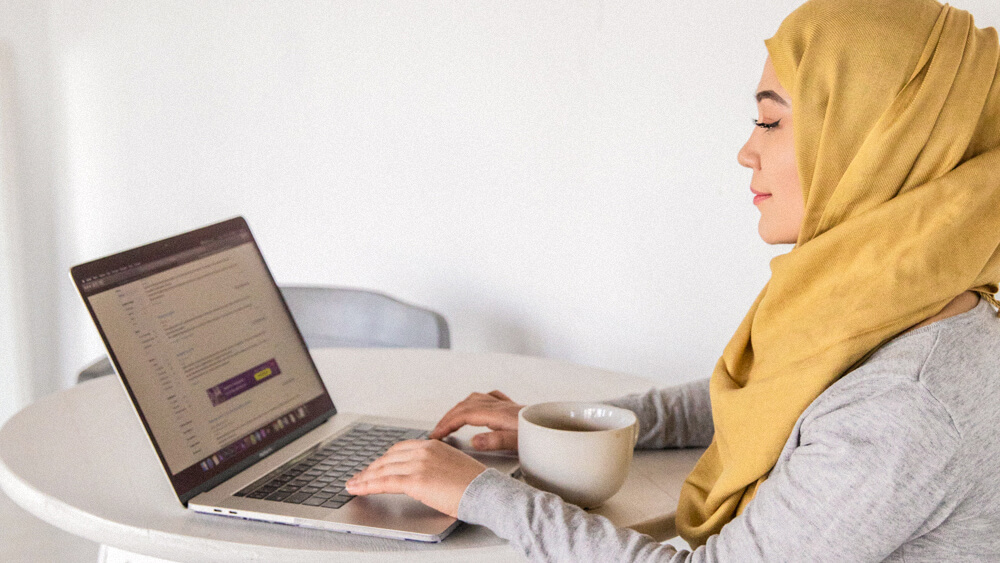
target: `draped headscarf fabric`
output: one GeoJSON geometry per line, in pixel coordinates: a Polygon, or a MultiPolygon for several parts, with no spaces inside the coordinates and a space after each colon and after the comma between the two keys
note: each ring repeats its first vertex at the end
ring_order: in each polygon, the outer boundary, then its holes
{"type": "Polygon", "coordinates": [[[970,13],[930,0],[810,0],[787,17],[766,45],[780,83],[791,94],[796,157],[805,203],[805,217],[794,249],[771,260],[771,276],[722,354],[709,380],[715,437],[683,486],[677,513],[677,531],[693,546],[699,546],[744,510],[773,467],[800,414],[832,383],[868,358],[881,345],[917,323],[940,312],[955,296],[972,289],[994,304],[1000,275],[1000,48],[995,29],[976,29],[970,13]]]}

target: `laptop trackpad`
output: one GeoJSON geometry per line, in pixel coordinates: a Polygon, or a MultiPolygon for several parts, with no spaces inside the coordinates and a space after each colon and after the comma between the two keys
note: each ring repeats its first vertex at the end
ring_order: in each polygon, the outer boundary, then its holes
{"type": "Polygon", "coordinates": [[[332,519],[353,525],[376,528],[381,532],[385,529],[393,529],[423,534],[440,534],[455,522],[455,519],[405,496],[396,494],[380,494],[355,498],[339,509],[331,511],[332,519]]]}

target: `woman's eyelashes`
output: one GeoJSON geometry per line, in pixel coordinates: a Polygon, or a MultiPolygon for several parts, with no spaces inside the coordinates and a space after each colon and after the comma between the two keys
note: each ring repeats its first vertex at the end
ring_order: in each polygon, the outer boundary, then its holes
{"type": "Polygon", "coordinates": [[[762,122],[755,119],[753,121],[756,126],[762,128],[766,131],[778,126],[781,120],[781,119],[775,121],[770,123],[762,122]]]}

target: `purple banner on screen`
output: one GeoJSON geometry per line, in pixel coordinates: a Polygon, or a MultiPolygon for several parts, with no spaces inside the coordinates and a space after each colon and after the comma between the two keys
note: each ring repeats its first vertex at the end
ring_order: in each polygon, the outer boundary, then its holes
{"type": "Polygon", "coordinates": [[[227,380],[207,390],[208,397],[214,407],[280,374],[281,372],[275,359],[271,359],[266,362],[227,380]]]}

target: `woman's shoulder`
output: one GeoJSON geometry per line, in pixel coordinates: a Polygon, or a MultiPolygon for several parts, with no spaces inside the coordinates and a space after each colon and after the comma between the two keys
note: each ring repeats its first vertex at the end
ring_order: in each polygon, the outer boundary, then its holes
{"type": "Polygon", "coordinates": [[[863,364],[830,386],[804,412],[781,457],[787,460],[800,445],[822,445],[818,451],[867,452],[892,468],[935,466],[934,483],[958,503],[955,509],[960,526],[941,526],[937,534],[961,536],[970,523],[982,529],[994,529],[1000,521],[995,505],[985,501],[994,498],[1000,484],[995,462],[1000,456],[1000,442],[995,435],[1000,423],[1000,321],[991,305],[982,300],[974,309],[902,335],[886,344],[863,364]]]}
{"type": "Polygon", "coordinates": [[[958,434],[976,433],[984,418],[982,408],[990,408],[992,412],[1000,412],[1000,380],[997,370],[1000,365],[1000,318],[988,302],[983,300],[972,310],[931,324],[901,335],[885,344],[863,364],[831,385],[808,409],[813,417],[850,405],[868,404],[873,410],[891,407],[897,416],[927,417],[930,413],[950,424],[958,434]]]}
{"type": "Polygon", "coordinates": [[[846,387],[869,384],[878,381],[890,385],[908,381],[929,383],[929,377],[938,371],[959,369],[972,367],[981,368],[983,363],[995,365],[1000,358],[1000,320],[995,309],[985,300],[981,300],[974,308],[968,311],[902,334],[887,342],[859,367],[844,376],[831,387],[846,387]]]}
{"type": "Polygon", "coordinates": [[[883,345],[869,360],[876,360],[894,356],[918,354],[923,349],[929,354],[935,351],[937,356],[941,356],[941,352],[972,350],[980,350],[983,344],[992,342],[999,346],[993,346],[993,352],[1000,354],[1000,319],[992,305],[984,299],[980,299],[976,306],[965,312],[901,334],[883,345]],[[935,349],[927,349],[927,340],[936,341],[935,349]]]}

